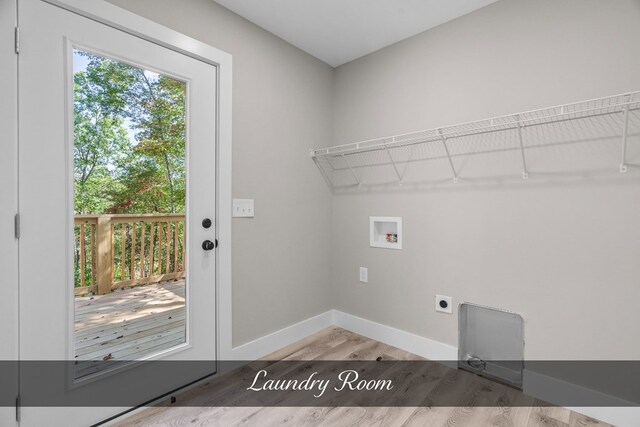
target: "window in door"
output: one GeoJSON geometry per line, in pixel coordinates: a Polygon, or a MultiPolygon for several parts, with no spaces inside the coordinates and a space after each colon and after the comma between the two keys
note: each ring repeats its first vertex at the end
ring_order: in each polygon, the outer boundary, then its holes
{"type": "Polygon", "coordinates": [[[77,378],[93,374],[102,368],[98,361],[140,359],[184,343],[186,339],[186,231],[185,227],[186,197],[186,84],[173,78],[86,51],[75,49],[73,57],[74,109],[73,153],[74,163],[74,301],[75,309],[74,342],[77,378]]]}

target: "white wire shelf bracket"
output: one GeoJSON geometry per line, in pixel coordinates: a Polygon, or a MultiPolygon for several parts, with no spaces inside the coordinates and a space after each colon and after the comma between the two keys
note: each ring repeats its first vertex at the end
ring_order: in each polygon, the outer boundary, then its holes
{"type": "Polygon", "coordinates": [[[618,138],[620,153],[619,171],[625,174],[628,170],[627,158],[629,139],[640,136],[640,91],[627,93],[491,118],[465,123],[323,148],[310,150],[310,154],[330,187],[354,186],[361,187],[365,182],[365,176],[358,170],[382,166],[390,166],[390,174],[400,186],[406,177],[407,164],[430,159],[446,159],[454,183],[458,183],[461,171],[453,159],[459,156],[509,150],[519,150],[521,177],[527,179],[530,173],[528,166],[527,149],[554,144],[550,142],[561,139],[563,143],[602,138],[618,138]],[[348,172],[349,182],[344,185],[338,184],[329,176],[340,171],[348,172]],[[532,129],[540,129],[535,138],[529,138],[532,129]],[[547,135],[544,139],[539,133],[553,131],[554,137],[547,135]],[[576,137],[571,141],[571,133],[576,137]],[[500,135],[499,142],[495,135],[500,135]],[[493,141],[487,146],[489,140],[493,141]]]}

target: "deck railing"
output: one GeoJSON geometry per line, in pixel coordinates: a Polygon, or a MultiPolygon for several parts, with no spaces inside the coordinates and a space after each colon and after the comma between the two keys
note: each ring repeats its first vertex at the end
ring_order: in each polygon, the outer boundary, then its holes
{"type": "Polygon", "coordinates": [[[123,214],[121,215],[80,215],[75,217],[75,295],[81,295],[89,293],[106,294],[117,288],[124,288],[167,280],[184,278],[186,251],[184,214],[123,214]]]}

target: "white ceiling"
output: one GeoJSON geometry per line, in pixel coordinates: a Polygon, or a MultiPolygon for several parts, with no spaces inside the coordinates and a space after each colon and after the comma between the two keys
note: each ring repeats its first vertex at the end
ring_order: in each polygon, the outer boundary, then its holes
{"type": "Polygon", "coordinates": [[[225,7],[323,61],[335,67],[451,20],[492,3],[497,0],[213,0],[225,7]]]}

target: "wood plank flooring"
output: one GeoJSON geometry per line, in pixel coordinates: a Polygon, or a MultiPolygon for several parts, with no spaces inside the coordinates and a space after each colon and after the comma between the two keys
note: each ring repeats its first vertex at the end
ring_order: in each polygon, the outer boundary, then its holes
{"type": "MultiPolygon", "coordinates": [[[[178,407],[162,406],[147,408],[115,424],[120,427],[161,426],[320,426],[483,426],[543,427],[556,426],[584,427],[609,425],[560,407],[548,407],[512,388],[491,382],[491,386],[495,393],[489,407],[285,407],[207,407],[206,403],[212,400],[206,384],[200,385],[177,396],[184,404],[178,407]],[[516,402],[520,406],[509,406],[516,402]],[[188,406],[191,401],[195,406],[188,406]]],[[[379,356],[386,360],[422,360],[418,356],[337,327],[332,327],[315,334],[265,357],[264,360],[376,360],[379,356]]],[[[223,381],[231,386],[235,382],[233,373],[212,381],[223,381]]],[[[489,381],[466,372],[449,370],[453,372],[460,372],[477,382],[489,381]]],[[[449,368],[443,367],[442,377],[449,368]]]]}
{"type": "Polygon", "coordinates": [[[178,280],[159,283],[121,290],[105,295],[75,297],[75,347],[77,360],[133,360],[182,343],[185,338],[185,280],[178,280]]]}

